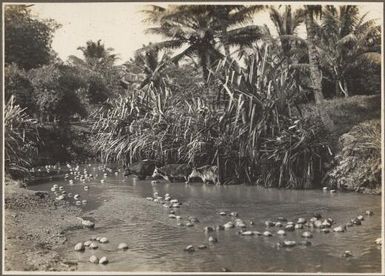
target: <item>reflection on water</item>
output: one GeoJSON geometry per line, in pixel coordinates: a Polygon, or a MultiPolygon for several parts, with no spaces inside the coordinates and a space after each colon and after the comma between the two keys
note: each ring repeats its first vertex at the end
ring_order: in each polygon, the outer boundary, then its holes
{"type": "Polygon", "coordinates": [[[81,198],[88,200],[88,205],[82,206],[84,215],[96,219],[96,230],[80,230],[70,233],[68,244],[63,253],[66,259],[79,261],[79,271],[175,271],[198,272],[220,271],[225,267],[232,271],[253,272],[381,272],[381,249],[374,244],[375,239],[381,236],[381,197],[351,193],[342,193],[332,194],[319,191],[302,191],[267,189],[253,186],[217,186],[195,183],[188,185],[181,183],[167,183],[162,181],[153,185],[150,180],[140,181],[133,177],[127,178],[120,174],[116,176],[108,176],[103,184],[99,178],[88,183],[90,190],[85,192],[79,182],[70,187],[67,180],[56,180],[34,186],[36,190],[49,190],[53,184],[63,185],[67,192],[79,193],[81,198]],[[276,243],[282,239],[300,241],[302,230],[287,233],[285,239],[276,235],[277,229],[271,228],[274,237],[242,236],[237,234],[238,228],[211,233],[219,239],[217,244],[208,244],[208,235],[204,233],[204,227],[224,224],[230,220],[230,216],[219,216],[220,211],[236,211],[246,223],[249,230],[265,231],[264,221],[268,219],[273,220],[282,215],[292,221],[299,217],[311,217],[316,211],[326,217],[332,217],[338,225],[344,223],[364,212],[371,209],[375,215],[366,217],[361,226],[350,227],[346,233],[333,233],[325,234],[314,228],[313,232],[312,245],[308,247],[298,246],[291,248],[277,248],[276,243]],[[177,220],[168,218],[169,209],[157,203],[145,200],[147,196],[152,196],[155,191],[162,197],[166,192],[184,204],[176,212],[185,222],[188,216],[196,216],[201,221],[192,227],[177,226],[177,220]],[[73,246],[76,242],[88,240],[92,236],[106,236],[111,242],[102,245],[96,250],[87,249],[84,253],[73,253],[73,246]],[[107,256],[111,262],[107,265],[95,265],[88,262],[90,255],[107,256]],[[188,253],[183,250],[189,244],[195,245],[206,244],[209,248],[188,253]],[[123,252],[115,249],[120,242],[128,242],[129,250],[123,252]],[[352,258],[341,257],[345,249],[354,253],[352,258]]]}

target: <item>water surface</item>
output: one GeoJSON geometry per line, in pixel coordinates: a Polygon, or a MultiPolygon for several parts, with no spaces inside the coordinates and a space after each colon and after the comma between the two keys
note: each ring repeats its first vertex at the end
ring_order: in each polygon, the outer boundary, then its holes
{"type": "Polygon", "coordinates": [[[79,261],[79,271],[124,271],[157,272],[161,271],[186,272],[219,272],[224,267],[232,271],[251,272],[381,272],[381,249],[374,242],[381,234],[381,196],[352,193],[341,193],[333,194],[316,190],[308,191],[265,189],[260,187],[243,185],[231,186],[218,186],[195,183],[189,184],[160,182],[154,185],[150,180],[140,181],[133,177],[124,177],[121,172],[116,175],[110,172],[106,179],[96,165],[87,168],[99,176],[96,179],[85,183],[76,182],[70,187],[68,180],[57,179],[33,186],[33,189],[49,191],[53,184],[62,185],[67,192],[80,194],[81,199],[87,199],[88,204],[81,206],[84,217],[92,217],[97,224],[94,230],[87,229],[74,231],[69,234],[69,240],[62,252],[66,259],[79,261]],[[279,215],[294,221],[299,217],[310,218],[315,212],[334,219],[337,225],[343,224],[360,214],[364,214],[366,210],[373,210],[374,216],[366,216],[362,225],[349,228],[346,233],[333,233],[325,234],[316,229],[312,230],[313,234],[310,247],[277,248],[276,243],[285,239],[299,242],[304,239],[300,236],[304,230],[289,231],[286,237],[280,237],[275,233],[278,229],[274,227],[269,229],[274,237],[253,236],[247,237],[237,235],[237,228],[209,233],[218,238],[218,243],[208,244],[208,234],[204,234],[204,227],[223,224],[231,220],[230,216],[220,216],[219,212],[237,211],[247,225],[248,230],[266,231],[264,220],[275,220],[279,215]],[[180,215],[184,223],[188,216],[195,216],[201,221],[192,227],[177,226],[177,220],[168,218],[169,210],[158,203],[145,200],[155,192],[162,196],[167,193],[184,204],[176,210],[176,215],[180,215]],[[85,241],[94,236],[105,236],[111,241],[107,244],[99,244],[99,249],[95,250],[86,249],[83,253],[73,252],[73,245],[80,241],[85,241]],[[108,256],[109,264],[104,266],[88,263],[90,255],[108,256]],[[125,242],[130,246],[127,251],[115,250],[120,242],[125,242]],[[195,246],[196,252],[189,253],[182,250],[189,244],[195,246]],[[341,256],[345,250],[351,251],[354,257],[346,258],[341,256]],[[199,244],[206,244],[209,248],[202,250],[196,249],[199,244]],[[90,187],[88,191],[83,191],[84,184],[90,187]],[[99,179],[105,179],[103,184],[99,179]]]}

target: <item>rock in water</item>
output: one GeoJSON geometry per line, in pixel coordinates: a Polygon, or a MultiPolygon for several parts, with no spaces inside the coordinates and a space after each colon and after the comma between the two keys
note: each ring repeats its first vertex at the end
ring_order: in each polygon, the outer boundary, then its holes
{"type": "Polygon", "coordinates": [[[89,258],[89,262],[96,264],[100,262],[99,261],[98,257],[97,257],[94,255],[93,255],[89,258]]]}
{"type": "Polygon", "coordinates": [[[85,240],[84,245],[87,247],[93,242],[90,240],[86,241],[85,240]]]}
{"type": "Polygon", "coordinates": [[[208,239],[208,240],[210,243],[214,243],[218,242],[217,238],[210,236],[208,239]]]}
{"type": "Polygon", "coordinates": [[[106,237],[102,237],[99,242],[102,243],[108,243],[109,242],[107,238],[106,237]]]}
{"type": "Polygon", "coordinates": [[[183,250],[189,252],[194,252],[195,250],[193,246],[191,245],[189,245],[183,250]]]}
{"type": "Polygon", "coordinates": [[[283,224],[282,223],[278,221],[278,222],[275,223],[275,227],[283,227],[283,224]]]}
{"type": "Polygon", "coordinates": [[[85,249],[85,247],[83,243],[77,243],[74,248],[75,251],[84,251],[85,249]]]}
{"type": "Polygon", "coordinates": [[[304,218],[298,218],[297,223],[298,224],[302,224],[306,223],[306,219],[304,218]]]}
{"type": "Polygon", "coordinates": [[[92,242],[89,246],[90,249],[97,249],[98,247],[98,245],[96,243],[92,242]]]}
{"type": "Polygon", "coordinates": [[[230,221],[228,222],[225,224],[224,225],[225,230],[226,229],[233,228],[234,227],[234,223],[230,221]]]}
{"type": "Polygon", "coordinates": [[[346,228],[343,226],[339,226],[332,229],[334,230],[332,231],[337,232],[345,232],[346,228]]]}
{"type": "Polygon", "coordinates": [[[250,236],[254,235],[254,232],[252,231],[245,231],[241,232],[241,235],[246,236],[250,236]]]}
{"type": "Polygon", "coordinates": [[[307,232],[303,232],[302,235],[302,237],[307,238],[312,238],[313,236],[311,232],[305,231],[307,232]]]}
{"type": "Polygon", "coordinates": [[[125,243],[119,243],[118,248],[120,250],[127,250],[128,249],[128,245],[125,243]]]}
{"type": "Polygon", "coordinates": [[[100,264],[104,264],[102,265],[108,264],[109,261],[108,261],[107,257],[104,256],[100,258],[99,263],[100,264]]]}
{"type": "Polygon", "coordinates": [[[345,251],[343,254],[344,257],[352,257],[353,255],[351,251],[345,251]]]}
{"type": "Polygon", "coordinates": [[[272,235],[272,233],[268,231],[266,231],[262,234],[267,237],[273,236],[272,235]]]}
{"type": "Polygon", "coordinates": [[[284,242],[283,240],[283,245],[286,247],[293,247],[297,244],[296,243],[295,241],[291,241],[285,240],[284,242]]]}

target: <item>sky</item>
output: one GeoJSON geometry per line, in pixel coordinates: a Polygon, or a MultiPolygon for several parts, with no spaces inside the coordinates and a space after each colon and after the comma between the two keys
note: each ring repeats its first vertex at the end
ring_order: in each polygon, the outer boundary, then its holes
{"type": "MultiPolygon", "coordinates": [[[[69,55],[76,55],[80,57],[81,53],[77,48],[85,45],[88,40],[98,41],[100,38],[107,48],[112,47],[119,57],[118,63],[123,63],[133,56],[135,50],[150,42],[160,41],[161,37],[144,33],[147,26],[143,21],[143,15],[140,11],[146,7],[140,3],[132,3],[113,2],[109,3],[36,3],[32,8],[32,13],[40,18],[46,19],[51,18],[63,26],[56,31],[54,36],[52,46],[62,60],[66,61],[69,55]]],[[[368,12],[368,19],[376,18],[380,24],[382,21],[382,3],[371,3],[367,2],[359,7],[363,13],[368,12]]],[[[255,16],[254,24],[266,24],[272,26],[267,12],[262,12],[255,16]]]]}

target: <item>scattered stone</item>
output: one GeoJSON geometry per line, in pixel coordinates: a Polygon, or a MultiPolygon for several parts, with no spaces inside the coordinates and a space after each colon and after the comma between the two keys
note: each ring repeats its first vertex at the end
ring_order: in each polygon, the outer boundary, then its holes
{"type": "Polygon", "coordinates": [[[336,190],[332,189],[334,190],[330,190],[331,195],[332,194],[336,193],[336,190]]]}
{"type": "Polygon", "coordinates": [[[189,222],[188,221],[185,225],[187,226],[185,227],[192,227],[195,225],[193,223],[189,222]]]}
{"type": "Polygon", "coordinates": [[[170,210],[169,213],[170,214],[175,214],[175,211],[174,210],[170,210]]]}
{"type": "Polygon", "coordinates": [[[228,222],[225,224],[224,225],[225,230],[226,229],[233,228],[234,227],[234,223],[230,221],[228,222]]]}
{"type": "Polygon", "coordinates": [[[290,224],[288,225],[286,225],[285,228],[286,231],[294,231],[295,227],[294,229],[294,225],[290,224]]]}
{"type": "Polygon", "coordinates": [[[330,228],[331,226],[331,224],[327,219],[323,221],[322,224],[323,227],[330,228]]]}
{"type": "Polygon", "coordinates": [[[176,215],[174,214],[169,214],[169,216],[168,217],[172,219],[176,219],[176,215]]]}
{"type": "Polygon", "coordinates": [[[360,222],[362,221],[357,218],[355,218],[351,220],[352,223],[356,225],[361,225],[362,223],[360,222]]]}
{"type": "Polygon", "coordinates": [[[295,224],[294,228],[297,229],[303,229],[303,224],[295,224]]]}
{"type": "Polygon", "coordinates": [[[265,221],[265,225],[266,227],[270,227],[275,226],[274,222],[270,221],[265,221]]]}
{"type": "Polygon", "coordinates": [[[328,189],[328,187],[323,187],[323,189],[322,187],[323,191],[327,191],[328,189]]]}
{"type": "Polygon", "coordinates": [[[254,225],[254,222],[252,221],[250,221],[250,225],[254,225]]]}
{"type": "Polygon", "coordinates": [[[285,236],[286,234],[287,233],[283,230],[278,230],[277,233],[278,235],[285,236]]]}
{"type": "Polygon", "coordinates": [[[375,241],[376,244],[378,245],[382,245],[382,238],[377,238],[375,241]]]}
{"type": "Polygon", "coordinates": [[[219,215],[224,216],[226,216],[226,212],[220,212],[219,215]]]}
{"type": "Polygon", "coordinates": [[[298,224],[302,224],[306,223],[306,219],[304,218],[298,218],[297,223],[298,224]]]}
{"type": "Polygon", "coordinates": [[[283,241],[283,245],[286,247],[293,247],[297,244],[296,243],[295,241],[284,240],[286,241],[283,241]]]}
{"type": "Polygon", "coordinates": [[[353,223],[352,222],[348,222],[348,224],[347,222],[345,226],[348,227],[352,227],[353,225],[353,223]]]}
{"type": "Polygon", "coordinates": [[[318,220],[316,217],[312,217],[311,219],[310,217],[310,222],[314,223],[314,222],[318,220]]]}
{"type": "Polygon", "coordinates": [[[283,224],[282,223],[278,221],[278,222],[275,223],[275,227],[283,227],[283,224]]]}
{"type": "Polygon", "coordinates": [[[97,238],[94,240],[99,241],[100,241],[101,237],[97,236],[99,237],[95,237],[97,238]]]}
{"type": "Polygon", "coordinates": [[[92,242],[93,241],[89,240],[84,242],[84,246],[89,247],[92,242]]]}
{"type": "Polygon", "coordinates": [[[325,228],[320,230],[322,231],[320,232],[326,233],[324,234],[329,233],[330,233],[330,229],[325,228]]]}
{"type": "Polygon", "coordinates": [[[193,246],[191,245],[187,245],[189,246],[185,246],[187,247],[183,250],[189,252],[194,252],[195,250],[193,246]]]}
{"type": "Polygon", "coordinates": [[[316,212],[316,214],[315,212],[313,216],[318,219],[321,219],[322,217],[322,215],[321,214],[316,212]]]}
{"type": "Polygon", "coordinates": [[[302,237],[307,238],[312,238],[313,236],[311,232],[305,231],[307,232],[303,232],[302,235],[302,237]]]}
{"type": "Polygon", "coordinates": [[[92,241],[96,240],[97,237],[95,236],[93,236],[89,239],[92,241]]]}
{"type": "Polygon", "coordinates": [[[101,243],[108,243],[109,241],[106,237],[102,237],[99,241],[101,243]]]}
{"type": "Polygon", "coordinates": [[[87,200],[82,200],[82,204],[85,205],[88,203],[87,200]]]}
{"type": "Polygon", "coordinates": [[[99,264],[103,264],[104,265],[108,264],[109,261],[108,261],[107,257],[104,256],[100,258],[99,263],[99,264]]]}
{"type": "Polygon", "coordinates": [[[263,234],[261,232],[257,231],[251,231],[255,234],[253,235],[260,236],[263,234]]]}
{"type": "Polygon", "coordinates": [[[85,248],[84,244],[80,242],[81,243],[77,243],[74,248],[75,251],[84,251],[85,249],[85,248]]]}
{"type": "Polygon", "coordinates": [[[225,272],[231,272],[231,270],[225,267],[224,267],[220,269],[222,270],[220,271],[225,272]]]}
{"type": "Polygon", "coordinates": [[[89,258],[89,262],[96,264],[100,263],[99,262],[98,256],[97,258],[95,255],[93,255],[89,258]]]}
{"type": "Polygon", "coordinates": [[[365,220],[363,219],[365,218],[361,215],[357,216],[357,219],[361,221],[365,220]]]}
{"type": "Polygon", "coordinates": [[[235,222],[235,226],[241,228],[246,228],[246,224],[242,221],[244,220],[238,219],[236,219],[235,222]]]}
{"type": "Polygon", "coordinates": [[[345,232],[346,231],[346,227],[344,226],[340,226],[333,228],[333,231],[336,232],[345,232]]]}
{"type": "Polygon", "coordinates": [[[250,236],[254,235],[254,232],[252,231],[244,231],[240,233],[242,236],[250,236]]]}
{"type": "Polygon", "coordinates": [[[365,215],[372,216],[373,215],[373,211],[369,210],[368,209],[365,213],[367,214],[365,215]]]}
{"type": "Polygon", "coordinates": [[[263,234],[264,236],[268,237],[272,236],[272,233],[268,231],[267,231],[263,232],[263,234]]]}
{"type": "Polygon", "coordinates": [[[202,244],[198,246],[198,249],[205,249],[208,247],[206,245],[202,244]]]}
{"type": "Polygon", "coordinates": [[[322,229],[323,227],[324,229],[324,226],[321,220],[317,220],[313,222],[314,226],[314,227],[322,229]]]}
{"type": "Polygon", "coordinates": [[[146,197],[146,200],[151,201],[153,201],[153,198],[151,197],[146,197]]]}
{"type": "Polygon", "coordinates": [[[353,255],[351,251],[345,251],[343,254],[344,257],[352,257],[353,255]]]}
{"type": "Polygon", "coordinates": [[[212,243],[217,243],[218,242],[217,238],[210,236],[208,239],[209,242],[212,243]]]}
{"type": "Polygon", "coordinates": [[[294,225],[294,222],[293,221],[289,221],[285,224],[290,225],[294,225]]]}
{"type": "Polygon", "coordinates": [[[129,248],[127,244],[125,243],[119,243],[118,248],[120,250],[127,250],[129,248]]]}
{"type": "Polygon", "coordinates": [[[282,217],[278,217],[277,220],[281,222],[286,222],[287,220],[287,219],[281,216],[282,217]]]}

